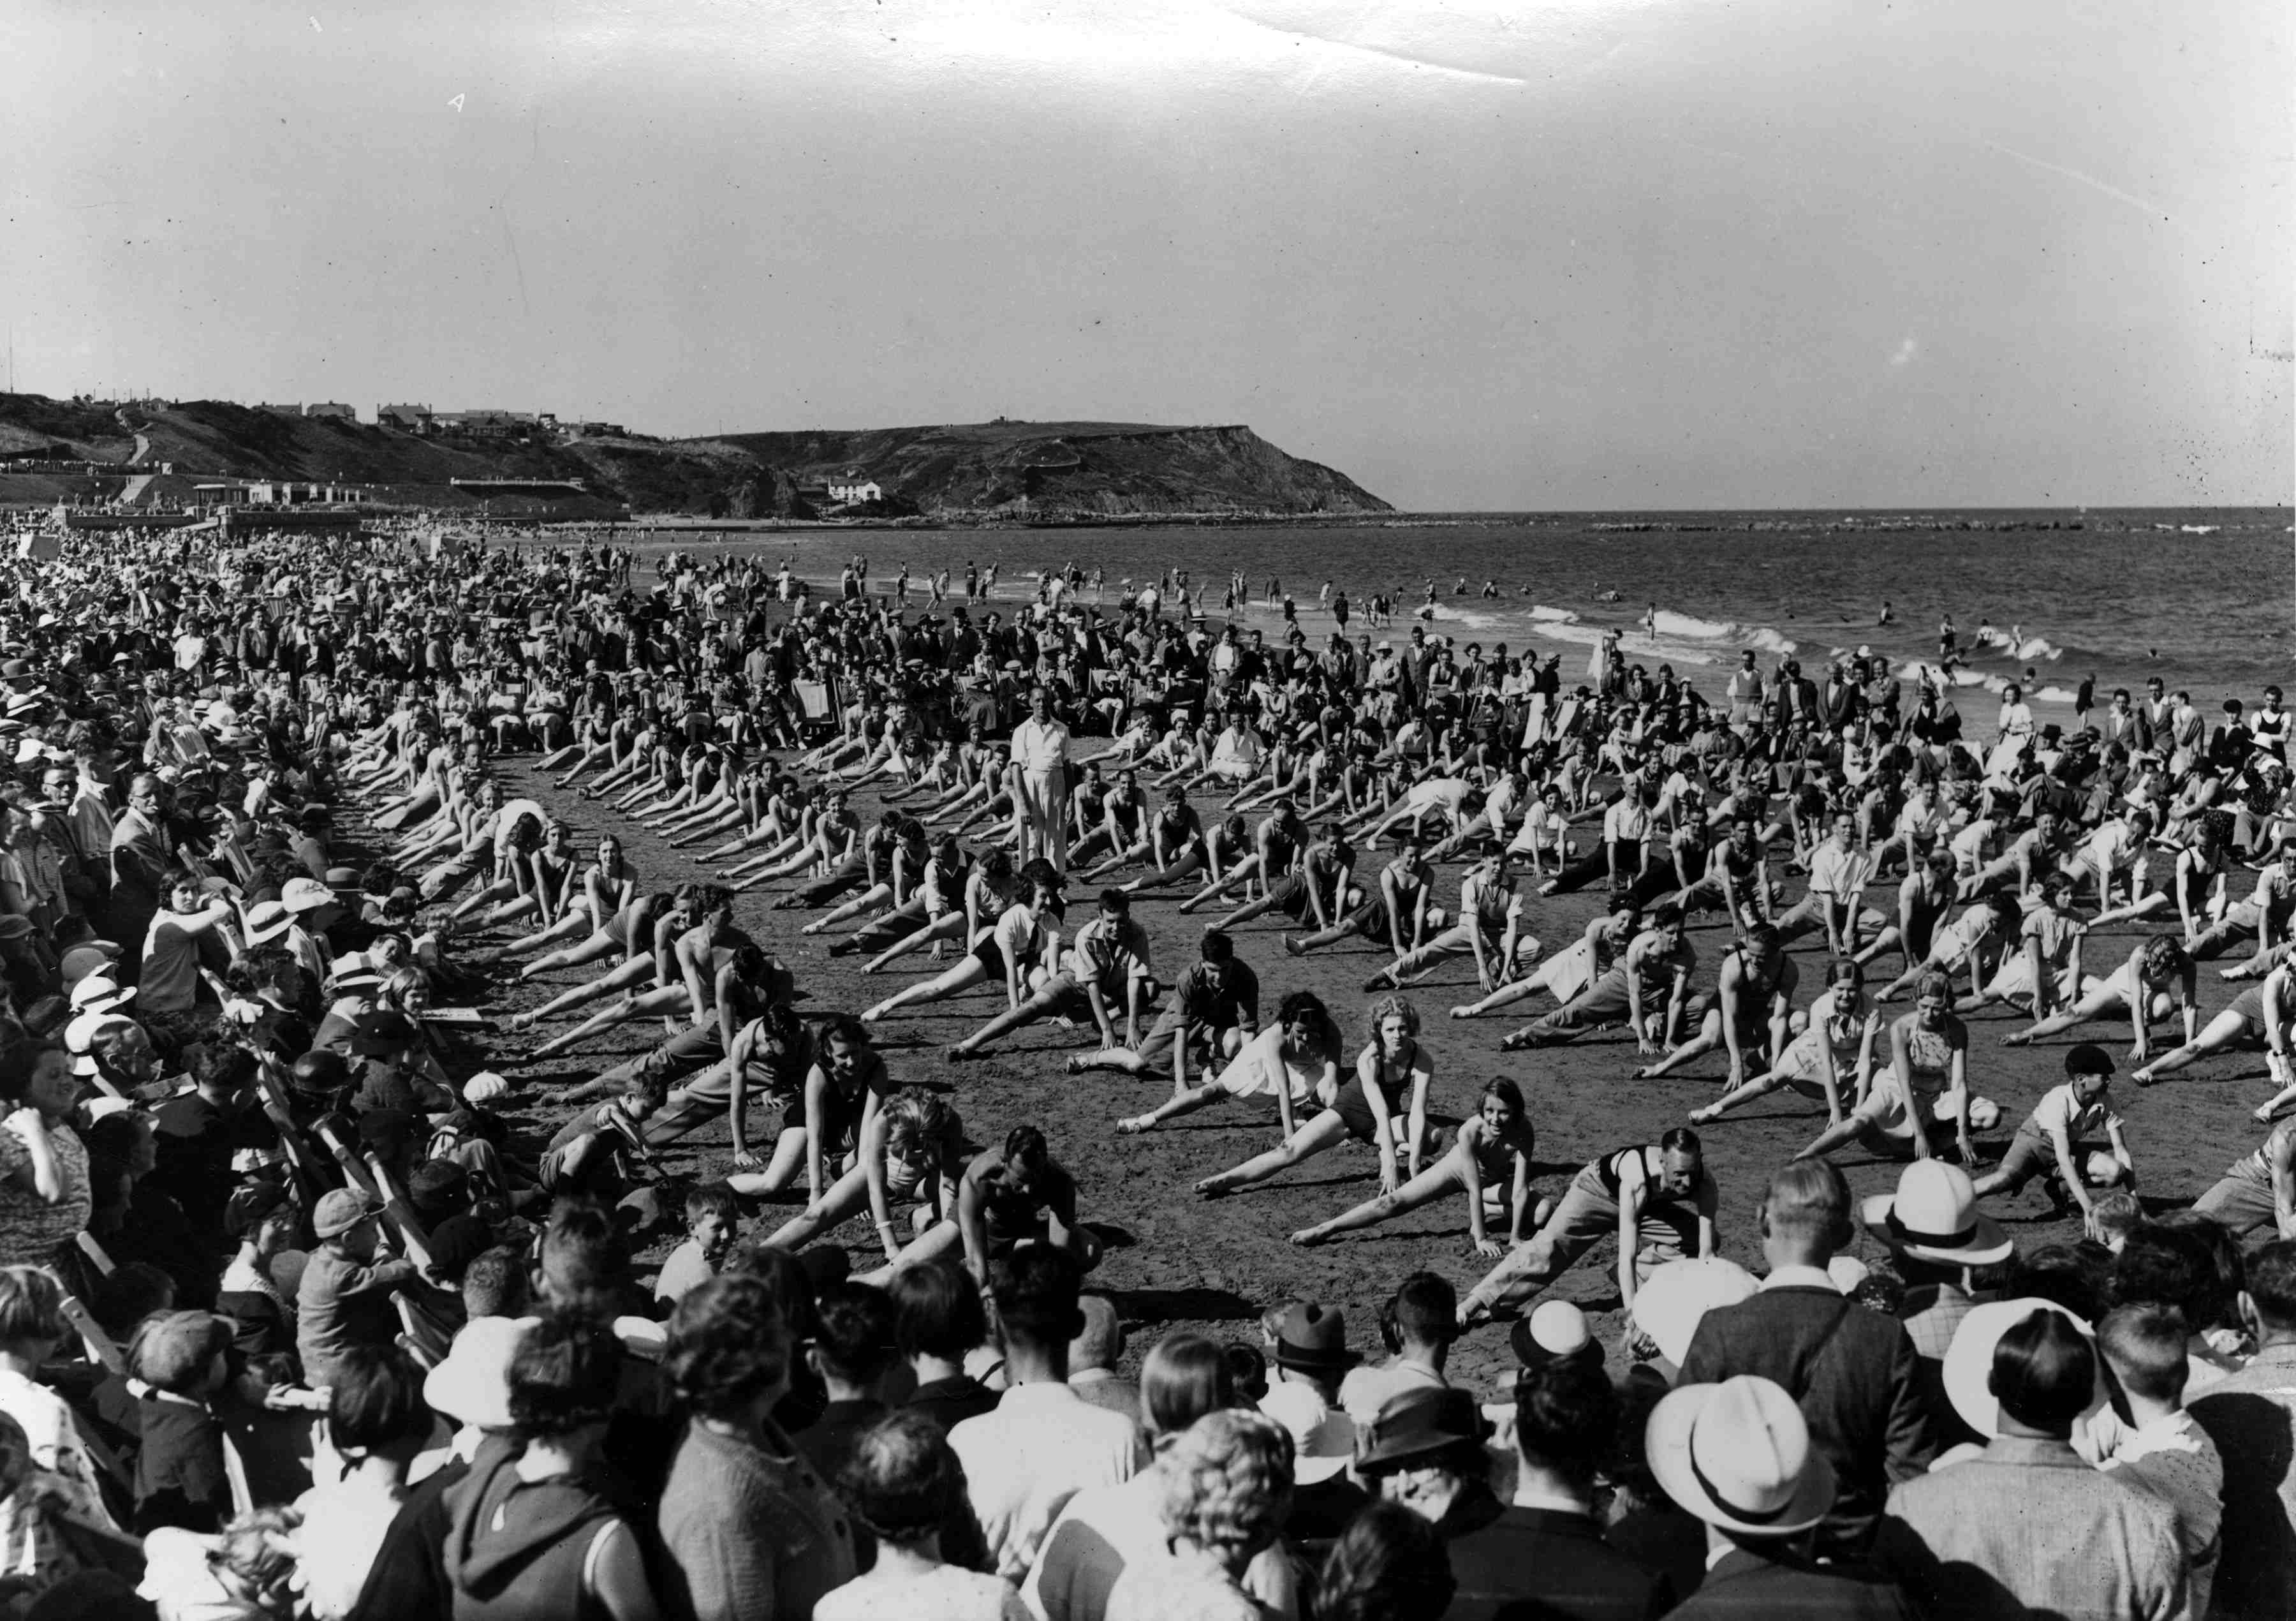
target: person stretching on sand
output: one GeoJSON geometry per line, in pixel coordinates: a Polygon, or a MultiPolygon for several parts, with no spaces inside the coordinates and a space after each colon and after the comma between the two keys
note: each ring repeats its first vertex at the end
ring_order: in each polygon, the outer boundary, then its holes
{"type": "Polygon", "coordinates": [[[1529,1184],[1536,1139],[1518,1084],[1507,1077],[1496,1077],[1485,1086],[1477,1114],[1461,1124],[1448,1150],[1436,1163],[1395,1189],[1292,1235],[1292,1244],[1317,1245],[1341,1232],[1364,1230],[1430,1203],[1455,1189],[1465,1194],[1472,1249],[1487,1259],[1499,1259],[1551,1213],[1551,1200],[1532,1201],[1529,1184]],[[1509,1220],[1508,1238],[1505,1246],[1488,1233],[1487,1223],[1493,1215],[1509,1220]]]}
{"type": "Polygon", "coordinates": [[[1639,1285],[1660,1263],[1715,1254],[1715,1222],[1719,1203],[1718,1187],[1703,1163],[1702,1140],[1694,1131],[1677,1126],[1655,1143],[1623,1148],[1603,1156],[1581,1168],[1531,1239],[1503,1258],[1459,1304],[1461,1328],[1475,1327],[1502,1306],[1521,1307],[1555,1280],[1586,1251],[1608,1236],[1619,1239],[1617,1273],[1622,1304],[1630,1313],[1639,1285]]]}
{"type": "Polygon", "coordinates": [[[1198,1182],[1194,1189],[1205,1197],[1218,1197],[1267,1180],[1350,1137],[1371,1145],[1376,1151],[1383,1192],[1394,1192],[1404,1181],[1419,1173],[1427,1143],[1426,1106],[1434,1060],[1416,1038],[1421,1020],[1409,999],[1391,994],[1374,1003],[1370,1010],[1371,1036],[1357,1057],[1355,1077],[1339,1089],[1321,1111],[1276,1148],[1198,1182]],[[1395,1126],[1407,1091],[1407,1124],[1398,1140],[1395,1126]]]}

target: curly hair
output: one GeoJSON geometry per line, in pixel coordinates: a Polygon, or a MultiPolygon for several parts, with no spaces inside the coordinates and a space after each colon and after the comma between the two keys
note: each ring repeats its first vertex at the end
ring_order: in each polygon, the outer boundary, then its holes
{"type": "Polygon", "coordinates": [[[1217,1554],[1251,1553],[1270,1545],[1289,1507],[1293,1483],[1292,1444],[1288,1432],[1257,1410],[1223,1409],[1204,1415],[1166,1448],[1160,1461],[1166,1477],[1162,1515],[1167,1532],[1217,1554]]]}
{"type": "Polygon", "coordinates": [[[1406,1038],[1415,1036],[1421,1030],[1421,1018],[1414,1003],[1401,992],[1390,992],[1372,1004],[1367,1014],[1369,1027],[1368,1040],[1375,1044],[1379,1041],[1381,1025],[1390,1016],[1401,1016],[1404,1025],[1406,1038]]]}
{"type": "Polygon", "coordinates": [[[729,1418],[788,1378],[792,1342],[780,1293],[774,1284],[753,1273],[729,1271],[707,1280],[681,1299],[670,1321],[662,1368],[679,1400],[699,1416],[729,1418]]]}

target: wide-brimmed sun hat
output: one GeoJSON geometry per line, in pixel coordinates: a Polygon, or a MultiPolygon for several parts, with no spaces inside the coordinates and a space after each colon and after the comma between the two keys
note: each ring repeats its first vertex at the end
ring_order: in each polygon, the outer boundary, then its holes
{"type": "Polygon", "coordinates": [[[1807,1424],[1794,1398],[1773,1380],[1744,1374],[1717,1384],[1688,1385],[1671,1391],[1652,1409],[1646,1432],[1646,1460],[1661,1487],[1686,1513],[1727,1532],[1759,1537],[1790,1536],[1816,1525],[1834,1502],[1836,1484],[1832,1464],[1810,1444],[1807,1424]]]}

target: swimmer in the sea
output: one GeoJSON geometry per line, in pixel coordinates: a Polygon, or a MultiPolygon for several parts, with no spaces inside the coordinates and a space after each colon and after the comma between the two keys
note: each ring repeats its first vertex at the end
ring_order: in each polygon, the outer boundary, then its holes
{"type": "Polygon", "coordinates": [[[1876,622],[1877,626],[1885,627],[1891,625],[1895,620],[1894,611],[1889,599],[1883,599],[1876,622]]]}

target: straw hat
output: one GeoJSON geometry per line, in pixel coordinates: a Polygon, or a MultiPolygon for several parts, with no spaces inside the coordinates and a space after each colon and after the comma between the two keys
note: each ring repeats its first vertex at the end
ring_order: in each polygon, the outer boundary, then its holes
{"type": "Polygon", "coordinates": [[[291,927],[292,920],[285,907],[276,901],[266,901],[256,904],[246,915],[246,944],[250,948],[269,944],[284,937],[291,927]]]}
{"type": "MultiPolygon", "coordinates": [[[[1976,1304],[1960,1321],[1943,1362],[1943,1387],[1955,1411],[1971,1429],[1989,1439],[1999,1434],[1999,1405],[1989,1386],[1996,1350],[2006,1331],[2038,1311],[2054,1311],[2087,1337],[2094,1338],[2092,1326],[2062,1306],[2038,1296],[1976,1304]]],[[[2089,1412],[2102,1406],[2105,1398],[2101,1386],[2093,1395],[2089,1412]]]]}
{"type": "Polygon", "coordinates": [[[1759,1291],[1759,1281],[1742,1264],[1719,1257],[1677,1260],[1657,1267],[1637,1290],[1632,1314],[1634,1325],[1657,1345],[1660,1354],[1677,1369],[1681,1366],[1701,1321],[1710,1310],[1746,1301],[1759,1291]]]}
{"type": "Polygon", "coordinates": [[[1793,1397],[1774,1381],[1746,1374],[1716,1384],[1690,1385],[1669,1392],[1652,1411],[1646,1433],[1647,1460],[1659,1483],[1677,1505],[1696,1518],[1726,1531],[1759,1537],[1790,1536],[1818,1524],[1835,1498],[1835,1477],[1830,1462],[1811,1446],[1807,1424],[1793,1397]]]}
{"type": "Polygon", "coordinates": [[[1949,1265],[1985,1265],[2005,1260],[2014,1246],[1997,1222],[1979,1211],[1971,1178],[1961,1167],[1935,1157],[1914,1162],[1902,1171],[1896,1193],[1872,1196],[1861,1202],[1861,1221],[1878,1239],[1912,1259],[1949,1265]]]}

